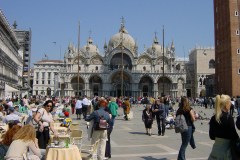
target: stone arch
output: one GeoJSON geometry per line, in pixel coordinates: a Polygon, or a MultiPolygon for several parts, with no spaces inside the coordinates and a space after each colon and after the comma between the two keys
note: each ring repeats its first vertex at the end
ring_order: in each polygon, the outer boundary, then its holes
{"type": "Polygon", "coordinates": [[[73,90],[76,96],[79,95],[79,96],[83,96],[84,92],[83,94],[83,90],[85,89],[85,84],[84,80],[80,75],[79,80],[78,82],[78,78],[79,77],[75,76],[73,77],[72,77],[70,82],[73,90]]]}
{"type": "Polygon", "coordinates": [[[142,76],[139,82],[138,89],[141,90],[142,94],[142,96],[154,96],[154,91],[153,93],[154,87],[154,83],[153,79],[149,76],[147,75],[143,75],[145,76],[142,76]]]}
{"type": "Polygon", "coordinates": [[[147,64],[151,65],[152,63],[152,62],[151,58],[147,55],[143,55],[139,57],[137,63],[138,64],[147,64]]]}
{"type": "Polygon", "coordinates": [[[212,58],[209,62],[209,68],[215,68],[215,60],[213,59],[212,58]]]}
{"type": "Polygon", "coordinates": [[[134,62],[135,64],[133,55],[131,51],[125,48],[122,50],[119,48],[115,48],[115,49],[111,51],[108,55],[107,64],[111,65],[110,64],[114,55],[117,54],[122,54],[123,51],[123,55],[128,56],[130,59],[133,66],[134,62]]]}
{"type": "Polygon", "coordinates": [[[132,70],[133,65],[131,59],[127,54],[123,53],[123,56],[122,53],[117,53],[113,55],[110,61],[110,65],[109,63],[110,66],[109,66],[111,70],[120,69],[122,68],[122,64],[124,69],[132,70]],[[123,61],[122,59],[123,57],[123,61]]]}
{"type": "Polygon", "coordinates": [[[165,76],[163,77],[162,75],[158,80],[157,82],[158,86],[158,95],[171,95],[172,86],[172,82],[170,78],[165,76]]]}
{"type": "Polygon", "coordinates": [[[96,75],[93,75],[89,77],[89,83],[90,95],[98,95],[96,96],[102,95],[103,80],[102,79],[99,75],[95,74],[96,75]]]}
{"type": "Polygon", "coordinates": [[[102,57],[98,56],[93,56],[90,61],[90,64],[98,65],[102,65],[103,64],[103,60],[102,57]]]}
{"type": "Polygon", "coordinates": [[[122,73],[121,71],[117,71],[115,72],[109,77],[110,79],[109,83],[110,82],[112,86],[111,87],[110,96],[131,96],[131,91],[132,85],[131,80],[132,82],[132,78],[130,74],[126,72],[123,72],[123,76],[122,77],[122,73]],[[123,87],[122,85],[123,83],[123,87]]]}

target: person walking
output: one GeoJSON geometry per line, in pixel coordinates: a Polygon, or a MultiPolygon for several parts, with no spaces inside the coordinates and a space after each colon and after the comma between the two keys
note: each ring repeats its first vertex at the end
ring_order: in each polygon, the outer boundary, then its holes
{"type": "Polygon", "coordinates": [[[147,135],[151,136],[152,134],[151,130],[153,122],[153,116],[151,108],[151,104],[147,104],[145,109],[143,110],[142,115],[142,119],[144,123],[146,130],[146,135],[147,135]]]}
{"type": "Polygon", "coordinates": [[[165,134],[163,132],[166,130],[162,130],[163,126],[162,127],[163,123],[163,119],[161,118],[160,120],[161,115],[162,117],[163,110],[163,106],[161,105],[164,105],[160,103],[160,99],[156,99],[155,103],[152,107],[152,112],[153,112],[157,122],[158,132],[158,136],[163,135],[165,134]]]}
{"type": "Polygon", "coordinates": [[[188,128],[189,129],[181,133],[182,144],[181,145],[178,155],[177,160],[186,160],[185,153],[186,149],[188,145],[189,142],[191,146],[194,150],[196,147],[194,139],[193,134],[195,130],[194,124],[193,123],[195,120],[194,112],[192,108],[190,106],[189,101],[187,97],[182,97],[181,100],[181,104],[180,102],[179,107],[176,113],[176,116],[181,115],[183,115],[185,118],[188,128]]]}
{"type": "Polygon", "coordinates": [[[233,158],[231,152],[231,141],[236,141],[239,137],[236,131],[233,117],[229,114],[229,112],[231,105],[231,100],[230,96],[226,95],[218,95],[216,96],[215,109],[215,113],[211,118],[209,128],[209,136],[211,140],[215,140],[214,144],[213,145],[212,150],[208,158],[208,160],[222,159],[223,160],[230,160],[233,158]]]}
{"type": "Polygon", "coordinates": [[[75,106],[76,112],[75,112],[77,116],[77,119],[81,119],[82,109],[82,101],[80,97],[79,97],[77,101],[75,106]]]}
{"type": "Polygon", "coordinates": [[[123,102],[124,116],[125,114],[124,118],[125,120],[129,120],[129,115],[131,107],[131,105],[129,101],[129,98],[125,98],[125,101],[123,102]]]}
{"type": "Polygon", "coordinates": [[[101,130],[97,129],[98,125],[99,122],[100,124],[100,118],[102,118],[108,122],[109,124],[110,122],[110,117],[109,113],[108,113],[104,110],[107,105],[107,104],[106,100],[101,99],[99,102],[99,109],[91,113],[90,116],[86,117],[86,119],[85,120],[89,122],[92,121],[93,121],[93,128],[91,128],[90,138],[92,138],[91,143],[91,144],[95,144],[96,141],[100,140],[99,143],[99,145],[97,155],[98,160],[103,160],[105,156],[106,143],[107,139],[107,128],[101,130]]]}
{"type": "Polygon", "coordinates": [[[109,103],[108,104],[108,108],[110,109],[112,116],[112,121],[111,119],[112,123],[112,126],[114,126],[115,119],[118,114],[118,111],[117,113],[119,106],[118,108],[118,104],[116,102],[116,98],[112,97],[109,103]]]}
{"type": "Polygon", "coordinates": [[[82,108],[83,118],[85,119],[89,110],[90,105],[91,101],[90,103],[89,100],[86,95],[85,95],[82,101],[82,108]]]}

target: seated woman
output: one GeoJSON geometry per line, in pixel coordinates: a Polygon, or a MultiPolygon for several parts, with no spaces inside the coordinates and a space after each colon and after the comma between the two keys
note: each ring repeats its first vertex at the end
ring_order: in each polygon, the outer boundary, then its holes
{"type": "Polygon", "coordinates": [[[13,140],[13,136],[21,129],[21,126],[17,125],[15,125],[7,131],[3,136],[3,138],[1,142],[0,143],[0,160],[3,160],[5,155],[6,155],[7,152],[9,147],[13,140]]]}
{"type": "Polygon", "coordinates": [[[38,142],[36,138],[36,133],[34,127],[30,125],[25,125],[14,135],[13,140],[14,140],[11,144],[9,148],[5,157],[6,160],[13,160],[11,159],[18,160],[23,159],[23,155],[26,154],[26,156],[29,148],[33,154],[34,155],[30,155],[27,157],[33,160],[40,160],[41,156],[41,152],[38,146],[38,142]]]}

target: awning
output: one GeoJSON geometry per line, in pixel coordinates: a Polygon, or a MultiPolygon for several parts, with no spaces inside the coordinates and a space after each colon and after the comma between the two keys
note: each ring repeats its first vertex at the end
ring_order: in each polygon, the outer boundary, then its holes
{"type": "Polygon", "coordinates": [[[20,91],[10,86],[5,83],[5,92],[18,92],[20,91]]]}

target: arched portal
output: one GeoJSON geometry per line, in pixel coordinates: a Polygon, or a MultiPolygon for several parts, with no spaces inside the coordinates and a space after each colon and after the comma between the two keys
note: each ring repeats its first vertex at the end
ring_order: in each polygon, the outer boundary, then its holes
{"type": "Polygon", "coordinates": [[[97,75],[93,75],[95,76],[90,77],[89,81],[89,85],[90,93],[91,95],[95,95],[97,96],[102,95],[102,79],[97,75]]]}
{"type": "Polygon", "coordinates": [[[131,59],[127,54],[123,53],[123,59],[122,57],[122,53],[119,53],[115,54],[112,58],[110,62],[110,69],[112,70],[117,69],[121,69],[122,64],[124,69],[132,70],[132,64],[131,59]]]}
{"type": "Polygon", "coordinates": [[[78,77],[73,77],[71,80],[71,85],[74,92],[76,96],[83,96],[84,93],[83,92],[84,88],[85,90],[85,85],[83,84],[85,84],[83,79],[80,77],[79,76],[79,80],[78,82],[78,77]]]}
{"type": "Polygon", "coordinates": [[[143,76],[145,77],[142,77],[139,83],[139,88],[142,92],[142,96],[154,96],[153,91],[153,83],[152,79],[148,76],[143,76]]]}
{"type": "Polygon", "coordinates": [[[165,95],[171,95],[171,85],[172,87],[170,79],[166,77],[160,77],[157,83],[158,85],[158,94],[162,96],[165,95]]]}
{"type": "Polygon", "coordinates": [[[110,92],[110,96],[118,96],[116,97],[125,96],[131,96],[131,79],[129,75],[127,73],[123,72],[123,76],[121,71],[120,71],[118,72],[117,72],[113,75],[111,79],[112,89],[110,92]]]}

